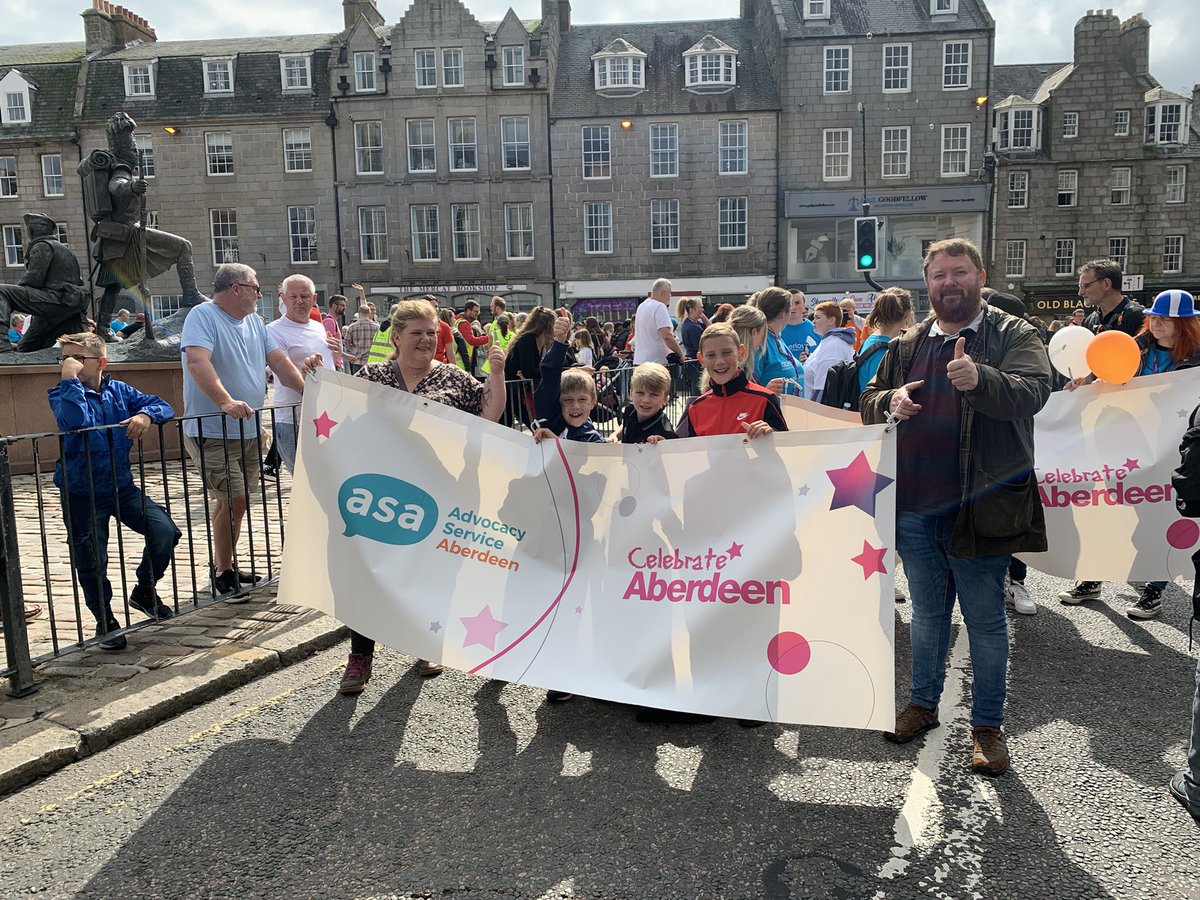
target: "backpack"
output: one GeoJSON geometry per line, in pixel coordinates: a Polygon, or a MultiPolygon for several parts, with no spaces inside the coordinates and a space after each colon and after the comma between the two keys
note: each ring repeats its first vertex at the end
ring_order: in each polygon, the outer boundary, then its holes
{"type": "Polygon", "coordinates": [[[859,411],[859,399],[861,395],[859,384],[859,372],[858,368],[860,363],[887,349],[890,344],[880,342],[873,345],[864,352],[847,360],[840,361],[832,366],[828,371],[821,399],[821,404],[856,412],[859,411]]]}
{"type": "Polygon", "coordinates": [[[1183,436],[1180,446],[1180,463],[1172,475],[1172,485],[1175,495],[1176,507],[1180,514],[1189,518],[1200,518],[1200,427],[1197,423],[1200,406],[1191,413],[1188,427],[1183,436]]]}

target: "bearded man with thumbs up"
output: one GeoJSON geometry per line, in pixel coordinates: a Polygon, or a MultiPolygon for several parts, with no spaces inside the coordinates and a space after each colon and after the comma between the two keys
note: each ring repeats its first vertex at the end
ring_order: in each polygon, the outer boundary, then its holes
{"type": "Polygon", "coordinates": [[[1026,322],[985,304],[980,297],[987,278],[978,249],[965,238],[934,242],[925,254],[924,269],[933,315],[892,342],[859,403],[864,424],[894,423],[897,428],[897,549],[905,565],[912,602],[912,684],[909,704],[897,713],[896,729],[884,737],[904,744],[937,725],[951,635],[951,614],[957,597],[966,626],[973,672],[972,710],[973,770],[986,775],[1001,775],[1010,764],[1003,727],[1008,647],[1004,581],[1012,553],[1044,551],[1047,546],[1045,522],[1034,472],[1034,415],[1045,405],[1052,387],[1047,353],[1035,329],[1026,322]]]}

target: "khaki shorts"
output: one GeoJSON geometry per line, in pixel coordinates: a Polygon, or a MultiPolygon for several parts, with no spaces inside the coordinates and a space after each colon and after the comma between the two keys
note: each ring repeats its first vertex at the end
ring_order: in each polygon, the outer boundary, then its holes
{"type": "Polygon", "coordinates": [[[260,480],[261,454],[270,446],[269,438],[264,434],[260,440],[255,438],[245,439],[196,438],[185,434],[183,438],[186,451],[197,468],[201,468],[201,450],[203,454],[203,479],[209,490],[223,497],[240,497],[256,490],[260,480]]]}

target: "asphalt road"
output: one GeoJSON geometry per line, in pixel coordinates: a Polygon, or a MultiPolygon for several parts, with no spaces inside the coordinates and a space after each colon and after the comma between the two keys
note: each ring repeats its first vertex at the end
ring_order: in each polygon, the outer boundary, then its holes
{"type": "MultiPolygon", "coordinates": [[[[1195,898],[1200,896],[1200,827],[1166,794],[1165,781],[1184,760],[1195,659],[1187,650],[1187,594],[1170,587],[1163,619],[1137,624],[1122,614],[1130,589],[1110,584],[1101,602],[1068,609],[1054,599],[1063,582],[1030,574],[1040,614],[1013,618],[1008,724],[1014,768],[995,780],[968,771],[970,742],[964,704],[970,687],[965,635],[956,638],[939,730],[900,748],[869,732],[772,726],[746,730],[729,721],[694,726],[638,725],[627,708],[583,699],[548,707],[541,691],[450,673],[423,683],[402,655],[382,651],[367,692],[357,699],[335,697],[344,647],[267,677],[66,769],[0,802],[0,894],[6,897],[376,897],[667,898],[680,897],[1195,898]]],[[[898,661],[901,689],[907,684],[907,605],[899,607],[898,661]]]]}

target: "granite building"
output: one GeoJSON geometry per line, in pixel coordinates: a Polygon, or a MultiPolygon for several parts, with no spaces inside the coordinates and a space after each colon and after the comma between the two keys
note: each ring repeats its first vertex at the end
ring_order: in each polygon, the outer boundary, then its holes
{"type": "Polygon", "coordinates": [[[994,41],[994,23],[982,0],[742,0],[742,15],[754,20],[782,100],[778,159],[783,206],[778,222],[779,280],[822,300],[865,290],[863,277],[854,268],[853,219],[860,214],[864,195],[880,218],[878,282],[923,292],[922,251],[933,240],[954,235],[985,241],[989,188],[983,157],[987,139],[986,110],[994,41]]]}
{"type": "Polygon", "coordinates": [[[992,284],[1022,294],[1033,312],[1062,318],[1077,304],[1078,266],[1097,257],[1113,257],[1128,276],[1126,293],[1148,303],[1161,290],[1175,287],[1196,290],[1200,206],[1189,195],[1200,172],[1200,139],[1195,120],[1195,99],[1166,91],[1149,72],[1149,24],[1139,13],[1122,23],[1111,11],[1090,11],[1075,24],[1073,62],[1045,66],[996,66],[991,148],[996,160],[996,228],[989,265],[992,284]]]}
{"type": "MultiPolygon", "coordinates": [[[[76,166],[83,153],[108,146],[104,122],[115,112],[125,110],[137,121],[143,173],[148,181],[146,220],[191,240],[198,283],[204,290],[219,263],[238,260],[256,267],[265,286],[296,270],[310,275],[323,294],[335,293],[340,282],[330,162],[327,35],[162,43],[145,20],[123,8],[98,0],[84,14],[86,43],[25,48],[41,58],[70,57],[70,63],[18,63],[2,76],[6,83],[42,77],[57,69],[72,72],[71,84],[58,90],[71,101],[48,104],[36,89],[31,92],[29,107],[35,132],[47,136],[44,142],[12,149],[8,129],[0,130],[0,155],[16,153],[26,173],[40,162],[43,185],[49,185],[47,156],[60,155],[61,198],[57,204],[44,203],[27,176],[33,197],[16,196],[12,215],[0,210],[0,219],[19,218],[20,208],[42,209],[67,219],[70,245],[88,271],[87,234],[92,224],[85,221],[76,166]],[[54,131],[71,135],[68,141],[51,139],[54,131]]],[[[147,283],[156,317],[177,309],[181,291],[173,270],[147,283]]],[[[260,310],[269,317],[274,316],[275,294],[269,290],[260,310]]],[[[9,66],[13,48],[2,48],[0,65],[9,66]]],[[[13,270],[12,251],[6,251],[6,265],[13,270]]]]}
{"type": "Polygon", "coordinates": [[[537,35],[510,10],[501,23],[479,23],[459,0],[416,0],[394,27],[387,27],[371,0],[344,2],[346,31],[331,40],[332,132],[336,145],[333,179],[341,213],[345,282],[359,281],[373,291],[403,296],[428,292],[457,307],[474,297],[486,310],[491,294],[505,295],[512,310],[554,301],[550,201],[550,157],[547,139],[548,81],[537,35]]]}
{"type": "Polygon", "coordinates": [[[778,95],[752,19],[622,25],[576,25],[571,23],[569,2],[544,2],[543,30],[554,51],[550,135],[554,177],[553,210],[557,275],[561,299],[580,310],[609,316],[631,311],[658,276],[671,277],[675,294],[703,294],[710,304],[736,299],[773,283],[776,273],[778,95]]]}
{"type": "Polygon", "coordinates": [[[80,184],[74,172],[82,154],[75,125],[76,92],[84,45],[80,44],[37,44],[0,48],[0,237],[3,247],[0,283],[14,283],[23,277],[25,236],[21,216],[28,211],[42,212],[57,220],[60,238],[79,254],[83,273],[87,271],[87,236],[80,184]]]}
{"type": "MultiPolygon", "coordinates": [[[[343,29],[335,34],[165,42],[136,14],[103,0],[91,0],[81,42],[0,47],[0,282],[23,274],[23,211],[54,215],[86,271],[88,231],[75,167],[85,151],[105,146],[104,120],[121,108],[135,116],[149,184],[147,219],[191,240],[201,288],[225,259],[250,263],[268,285],[297,270],[311,275],[322,298],[360,281],[370,292],[400,296],[433,292],[450,305],[503,293],[515,309],[559,302],[612,318],[630,311],[655,277],[670,276],[677,292],[735,301],[772,282],[805,289],[813,299],[871,294],[854,266],[852,224],[866,198],[881,223],[877,280],[923,293],[921,258],[929,242],[956,234],[983,246],[992,284],[1022,293],[1040,312],[1059,313],[1074,301],[1075,270],[1086,259],[1110,254],[1123,263],[1139,296],[1190,283],[1200,206],[1187,200],[1197,161],[1196,99],[1167,92],[1149,73],[1148,23],[1139,15],[1122,24],[1111,12],[1089,12],[1077,25],[1073,63],[993,67],[994,23],[982,0],[743,0],[735,18],[692,22],[577,25],[568,0],[540,0],[540,21],[522,21],[511,9],[499,23],[479,22],[461,0],[414,0],[391,26],[372,0],[342,0],[343,29]]],[[[149,284],[158,316],[179,302],[173,271],[149,284]]],[[[276,314],[270,293],[261,311],[276,314]]]]}

